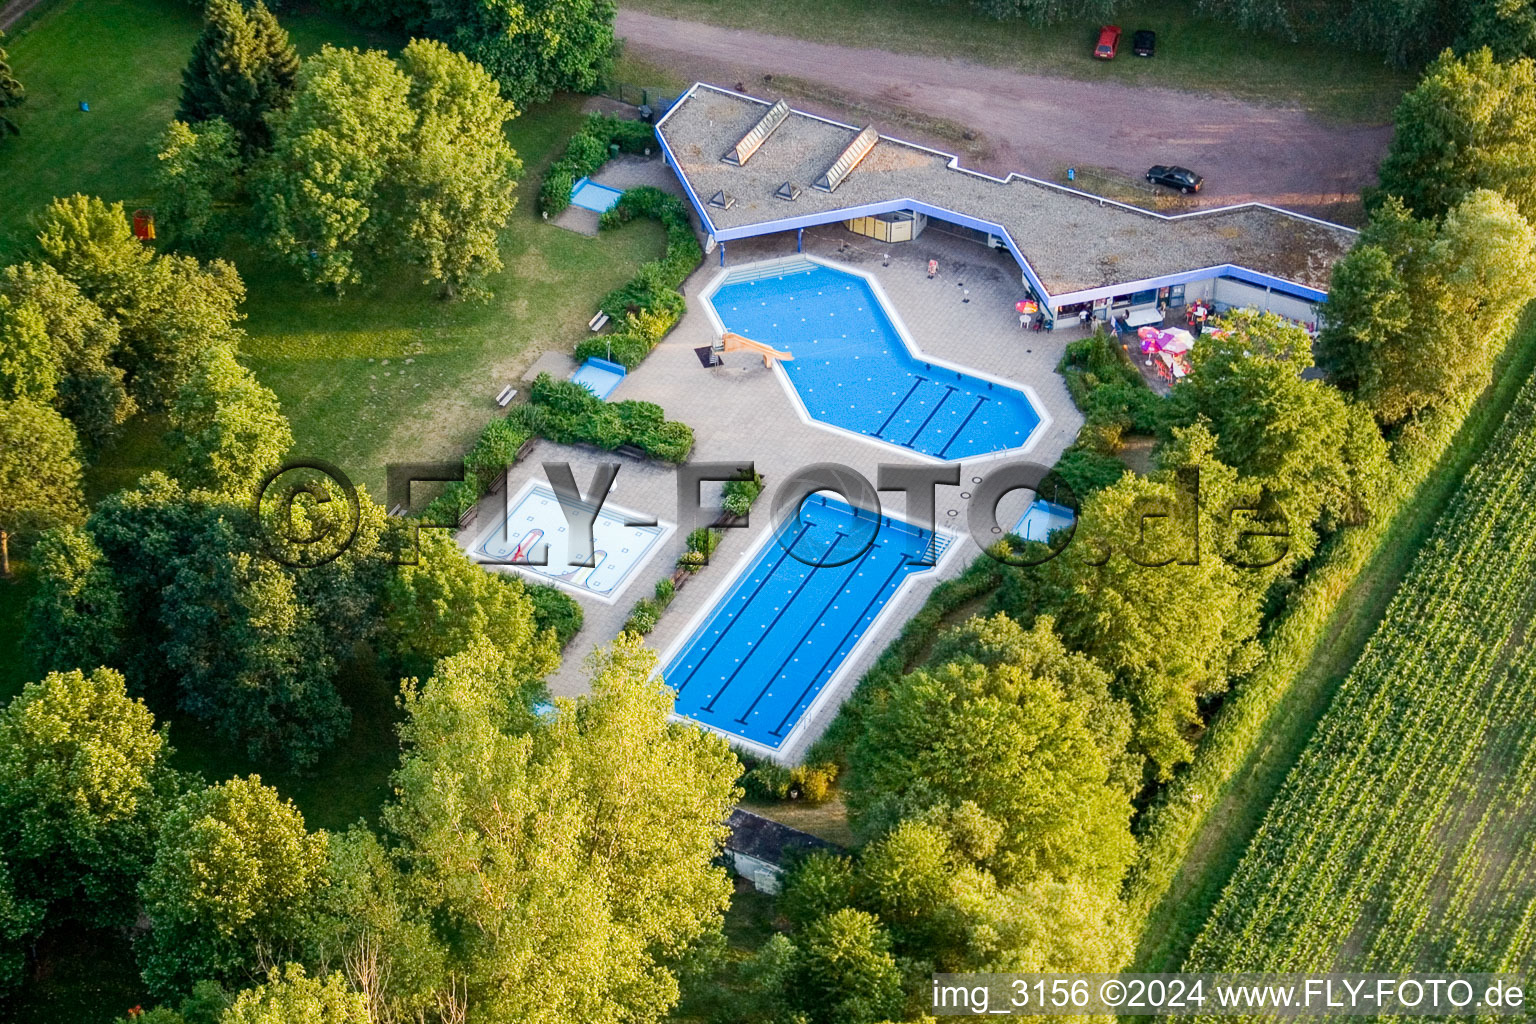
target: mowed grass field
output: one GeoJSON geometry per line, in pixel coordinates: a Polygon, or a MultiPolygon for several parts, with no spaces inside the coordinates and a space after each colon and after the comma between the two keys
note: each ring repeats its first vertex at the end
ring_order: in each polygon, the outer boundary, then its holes
{"type": "Polygon", "coordinates": [[[999,21],[980,14],[964,0],[777,0],[624,0],[623,6],[654,14],[849,46],[963,59],[1034,73],[1177,89],[1301,107],[1343,121],[1385,122],[1414,76],[1386,67],[1378,58],[1328,46],[1294,43],[1264,35],[1240,32],[1227,25],[1196,16],[1188,0],[1146,0],[1120,4],[1113,19],[1124,31],[1120,58],[1106,63],[1090,56],[1100,23],[1080,19],[1041,28],[1016,19],[999,21]],[[1129,51],[1131,33],[1144,27],[1158,32],[1157,53],[1152,60],[1134,58],[1129,51]]]}

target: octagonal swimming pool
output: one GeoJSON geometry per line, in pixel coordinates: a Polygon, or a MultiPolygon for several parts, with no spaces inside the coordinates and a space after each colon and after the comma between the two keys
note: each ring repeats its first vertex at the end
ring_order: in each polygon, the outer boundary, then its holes
{"type": "Polygon", "coordinates": [[[936,459],[955,460],[1026,447],[1044,419],[1023,389],[919,356],[866,278],[808,259],[739,268],[726,276],[707,297],[723,329],[793,355],[793,359],[779,364],[805,415],[812,420],[936,459]]]}

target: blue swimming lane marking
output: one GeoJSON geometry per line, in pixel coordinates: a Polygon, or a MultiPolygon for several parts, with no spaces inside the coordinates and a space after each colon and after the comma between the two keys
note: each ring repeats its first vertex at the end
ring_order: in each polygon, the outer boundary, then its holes
{"type": "Polygon", "coordinates": [[[970,421],[987,401],[986,396],[976,396],[976,402],[956,430],[950,437],[938,454],[940,458],[944,458],[955,440],[959,438],[970,421]]]}
{"type": "MultiPolygon", "coordinates": [[[[749,607],[763,588],[773,577],[784,561],[790,557],[795,547],[810,529],[813,524],[806,522],[788,545],[780,545],[781,553],[775,561],[761,577],[742,603],[738,613],[733,616],[716,638],[712,646],[718,647],[732,627],[744,617],[739,613],[749,607]]],[[[697,673],[698,669],[703,666],[705,658],[701,657],[697,665],[690,670],[681,684],[672,683],[673,687],[679,695],[697,673]]]]}
{"type": "Polygon", "coordinates": [[[854,644],[870,629],[904,577],[932,571],[921,556],[930,549],[935,562],[948,541],[895,519],[879,517],[829,498],[806,503],[799,516],[780,525],[670,660],[664,675],[687,685],[677,698],[677,713],[731,735],[778,748],[814,696],[835,675],[854,644]],[[788,561],[781,553],[799,535],[795,554],[822,563],[855,542],[860,547],[845,565],[814,568],[788,561]],[[866,543],[871,525],[876,536],[866,543]]]}
{"type": "Polygon", "coordinates": [[[873,434],[877,437],[881,436],[905,403],[920,386],[926,382],[926,378],[919,376],[914,376],[914,381],[911,387],[898,403],[887,418],[873,434]]]}
{"type": "Polygon", "coordinates": [[[839,598],[845,594],[845,588],[859,575],[859,571],[879,545],[873,541],[853,565],[853,569],[834,589],[809,626],[795,643],[790,646],[782,661],[770,675],[758,695],[735,721],[745,725],[748,718],[781,675],[786,667],[808,638],[825,620],[828,612],[839,598]]]}
{"type": "Polygon", "coordinates": [[[798,698],[791,705],[771,735],[782,738],[785,727],[792,719],[796,720],[804,710],[801,706],[812,690],[822,685],[822,676],[834,659],[847,656],[842,648],[854,631],[865,625],[864,621],[876,603],[886,600],[885,591],[907,565],[907,559],[904,553],[898,558],[896,566],[866,604],[859,616],[854,619],[839,642],[810,679],[798,698]]]}
{"type": "Polygon", "coordinates": [[[903,443],[907,447],[912,447],[917,439],[927,427],[929,423],[947,401],[958,389],[946,383],[946,392],[924,420],[908,441],[903,443]]]}
{"type": "MultiPolygon", "coordinates": [[[[813,566],[810,572],[806,573],[798,587],[786,598],[773,617],[762,629],[763,636],[770,635],[777,624],[792,608],[795,598],[801,595],[810,584],[811,577],[818,568],[813,566]]],[[[756,646],[742,657],[723,682],[720,688],[701,709],[701,713],[712,713],[716,704],[735,681],[742,670],[761,646],[756,646]]],[[[838,530],[824,555],[829,555],[848,535],[838,530]]],[[[744,604],[742,611],[747,610],[744,604]]]]}

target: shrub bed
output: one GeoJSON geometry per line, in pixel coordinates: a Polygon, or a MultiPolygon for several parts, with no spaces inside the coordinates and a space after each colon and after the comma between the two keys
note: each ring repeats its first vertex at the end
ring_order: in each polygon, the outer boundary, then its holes
{"type": "Polygon", "coordinates": [[[558,380],[542,373],[532,384],[529,403],[516,409],[508,418],[518,420],[527,431],[560,443],[584,443],[611,450],[624,446],[633,446],[662,461],[680,464],[687,459],[694,442],[693,430],[682,422],[665,420],[664,410],[653,403],[636,401],[604,402],[578,383],[558,380]]]}
{"type": "Polygon", "coordinates": [[[676,593],[676,586],[670,578],[662,578],[656,582],[652,596],[640,599],[633,607],[623,630],[641,635],[645,635],[651,632],[659,620],[660,616],[671,603],[676,593]]]}
{"type": "Polygon", "coordinates": [[[744,772],[739,781],[747,798],[763,802],[776,801],[802,801],[815,805],[825,802],[832,795],[832,788],[839,773],[839,766],[834,762],[804,763],[791,768],[736,748],[736,755],[743,765],[744,772]]]}
{"type": "Polygon", "coordinates": [[[610,159],[615,145],[622,152],[638,154],[657,145],[652,127],[645,122],[621,118],[611,115],[591,114],[568,142],[565,152],[550,167],[541,186],[539,198],[541,210],[552,217],[568,208],[575,182],[596,172],[610,159]]]}
{"type": "Polygon", "coordinates": [[[608,404],[580,385],[569,381],[557,381],[545,374],[535,380],[528,404],[513,408],[506,417],[489,423],[464,458],[465,479],[451,484],[421,514],[420,521],[445,526],[454,525],[482,498],[502,472],[514,464],[518,450],[529,440],[539,435],[561,443],[588,443],[610,450],[627,445],[637,447],[653,458],[677,464],[686,460],[695,440],[691,428],[681,422],[665,420],[664,410],[652,403],[629,401],[608,404]]]}
{"type": "Polygon", "coordinates": [[[602,228],[611,228],[641,217],[660,221],[667,235],[663,256],[642,265],[631,280],[606,295],[599,305],[616,325],[609,335],[586,339],[577,346],[574,355],[578,362],[594,356],[612,359],[633,370],[681,318],[687,308],[679,287],[701,262],[703,254],[689,220],[687,209],[679,198],[653,187],[643,186],[627,190],[601,220],[602,228]]]}

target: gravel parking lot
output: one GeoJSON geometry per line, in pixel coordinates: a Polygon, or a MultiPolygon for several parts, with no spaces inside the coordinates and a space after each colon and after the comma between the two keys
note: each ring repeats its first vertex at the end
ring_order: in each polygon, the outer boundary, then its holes
{"type": "MultiPolygon", "coordinates": [[[[670,19],[621,8],[616,29],[632,53],[692,77],[728,86],[740,81],[757,94],[773,91],[761,81],[765,73],[816,82],[866,108],[914,111],[968,126],[985,137],[987,157],[965,163],[993,173],[1015,171],[1051,179],[1068,165],[1097,166],[1139,177],[1151,163],[1187,165],[1207,177],[1199,205],[1257,201],[1324,215],[1371,183],[1391,135],[1391,125],[1330,123],[1298,110],[1175,91],[1034,75],[960,61],[830,45],[670,19]]],[[[917,136],[896,120],[881,124],[881,131],[897,137],[917,136]]],[[[833,117],[840,112],[796,99],[796,106],[833,117]]],[[[916,141],[955,151],[955,142],[916,137],[916,141]]]]}

